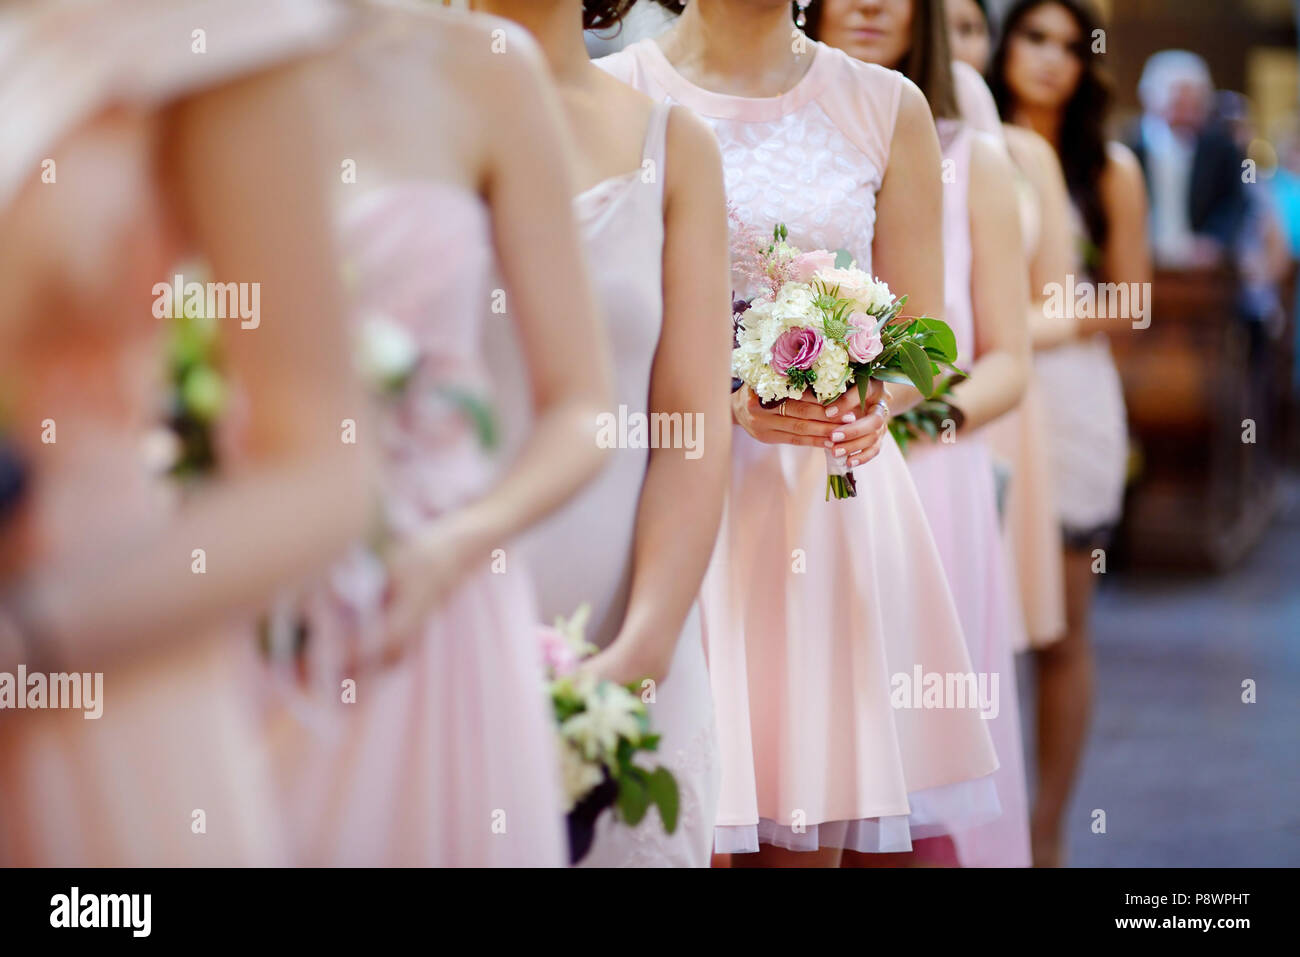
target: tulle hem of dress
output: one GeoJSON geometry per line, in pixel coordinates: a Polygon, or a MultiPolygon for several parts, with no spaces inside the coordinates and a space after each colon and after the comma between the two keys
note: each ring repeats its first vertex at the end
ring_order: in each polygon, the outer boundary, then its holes
{"type": "Polygon", "coordinates": [[[810,852],[825,846],[865,853],[901,853],[911,851],[915,840],[943,836],[991,822],[1002,813],[993,776],[988,776],[973,781],[922,790],[909,795],[910,814],[806,824],[799,830],[762,817],[757,824],[716,826],[714,834],[714,851],[720,854],[757,853],[761,843],[793,851],[810,852]]]}

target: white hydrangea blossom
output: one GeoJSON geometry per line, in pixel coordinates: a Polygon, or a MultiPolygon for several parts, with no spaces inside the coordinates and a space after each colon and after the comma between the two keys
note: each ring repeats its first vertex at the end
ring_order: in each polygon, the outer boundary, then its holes
{"type": "Polygon", "coordinates": [[[585,697],[586,709],[564,721],[561,727],[562,735],[581,749],[583,756],[589,760],[599,759],[611,763],[621,737],[637,741],[642,733],[638,717],[643,711],[642,702],[623,687],[609,681],[595,686],[585,697]]]}
{"type": "Polygon", "coordinates": [[[819,400],[825,402],[838,397],[852,381],[848,354],[841,344],[824,336],[822,313],[815,305],[816,293],[809,283],[786,282],[775,301],[762,301],[753,305],[741,318],[737,348],[733,351],[732,374],[742,380],[764,401],[799,398],[803,388],[788,384],[786,375],[772,367],[772,349],[779,337],[790,329],[811,328],[823,336],[823,347],[812,368],[816,375],[813,390],[819,400]]]}

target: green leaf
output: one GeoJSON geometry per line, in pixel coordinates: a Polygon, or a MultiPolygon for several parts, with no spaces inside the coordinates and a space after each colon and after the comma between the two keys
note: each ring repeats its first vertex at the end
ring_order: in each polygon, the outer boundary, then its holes
{"type": "Polygon", "coordinates": [[[928,317],[922,317],[916,321],[919,326],[929,332],[925,345],[926,351],[931,353],[933,357],[948,362],[956,361],[957,354],[957,346],[955,336],[950,326],[941,320],[928,317]]]}
{"type": "Polygon", "coordinates": [[[646,772],[639,768],[633,768],[619,780],[618,808],[620,816],[629,826],[635,826],[642,821],[649,807],[649,792],[643,781],[646,772]]]}
{"type": "Polygon", "coordinates": [[[902,370],[926,399],[933,395],[934,376],[929,358],[921,347],[908,339],[900,343],[898,357],[902,370]]]}
{"type": "Polygon", "coordinates": [[[857,389],[862,409],[865,414],[866,409],[866,399],[870,384],[870,376],[859,374],[856,380],[857,389]]]}
{"type": "Polygon", "coordinates": [[[473,425],[480,444],[484,449],[493,449],[498,441],[496,417],[490,405],[469,391],[450,387],[440,387],[436,392],[458,409],[473,425]]]}
{"type": "Polygon", "coordinates": [[[664,767],[660,766],[649,775],[648,784],[649,799],[657,806],[666,833],[673,834],[677,825],[680,799],[678,785],[673,775],[664,767]]]}
{"type": "Polygon", "coordinates": [[[898,369],[888,368],[877,368],[873,372],[871,377],[882,381],[900,384],[913,384],[913,380],[906,374],[898,369]]]}
{"type": "Polygon", "coordinates": [[[846,249],[840,249],[835,251],[835,267],[839,269],[846,269],[850,267],[853,261],[852,255],[846,249]]]}
{"type": "Polygon", "coordinates": [[[911,440],[911,433],[905,420],[900,417],[891,417],[888,427],[891,434],[894,438],[899,447],[901,452],[906,453],[908,445],[911,440]]]}

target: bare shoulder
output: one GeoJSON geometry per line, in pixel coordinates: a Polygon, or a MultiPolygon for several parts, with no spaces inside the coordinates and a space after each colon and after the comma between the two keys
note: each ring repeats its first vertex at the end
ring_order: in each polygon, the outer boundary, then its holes
{"type": "Polygon", "coordinates": [[[1006,152],[999,148],[997,140],[990,134],[972,130],[972,139],[970,151],[971,177],[972,185],[991,185],[1000,180],[1010,183],[1015,173],[1006,152]]]}
{"type": "Polygon", "coordinates": [[[909,79],[903,76],[901,86],[897,116],[895,123],[895,139],[914,143],[924,139],[932,139],[937,146],[938,139],[932,114],[929,104],[921,90],[909,79]]]}
{"type": "Polygon", "coordinates": [[[1002,126],[1009,150],[1017,164],[1028,172],[1032,171],[1039,172],[1050,167],[1057,159],[1055,151],[1050,142],[1033,130],[1011,123],[1007,123],[1002,126]]]}
{"type": "Polygon", "coordinates": [[[690,110],[680,106],[673,106],[670,111],[667,126],[665,150],[666,159],[665,198],[670,204],[676,196],[692,205],[699,200],[724,202],[725,198],[722,157],[714,132],[707,123],[690,110]]]}
{"type": "Polygon", "coordinates": [[[447,88],[473,103],[486,98],[499,103],[501,94],[516,92],[545,74],[545,64],[536,43],[526,29],[511,21],[490,15],[442,7],[413,0],[371,0],[370,11],[382,29],[386,27],[401,35],[411,50],[425,56],[447,88]]]}
{"type": "Polygon", "coordinates": [[[1145,183],[1142,168],[1136,156],[1130,148],[1119,142],[1112,141],[1107,144],[1107,162],[1100,179],[1100,189],[1107,202],[1126,202],[1145,201],[1145,183]]]}
{"type": "Polygon", "coordinates": [[[1011,160],[996,138],[989,134],[973,132],[970,152],[970,181],[968,193],[968,208],[979,213],[974,218],[979,219],[996,210],[1012,210],[1016,208],[1017,198],[1013,187],[1014,171],[1011,160]]]}
{"type": "Polygon", "coordinates": [[[707,164],[721,168],[721,154],[713,129],[702,119],[690,110],[680,106],[672,106],[668,119],[666,150],[672,164],[681,168],[693,168],[707,164]]]}

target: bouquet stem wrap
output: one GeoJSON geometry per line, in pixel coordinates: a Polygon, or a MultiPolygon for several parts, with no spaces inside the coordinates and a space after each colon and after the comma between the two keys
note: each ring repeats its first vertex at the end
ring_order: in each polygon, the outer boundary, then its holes
{"type": "Polygon", "coordinates": [[[826,500],[851,498],[856,496],[856,483],[852,470],[849,466],[847,456],[837,458],[828,448],[825,452],[827,471],[827,481],[826,500]]]}

